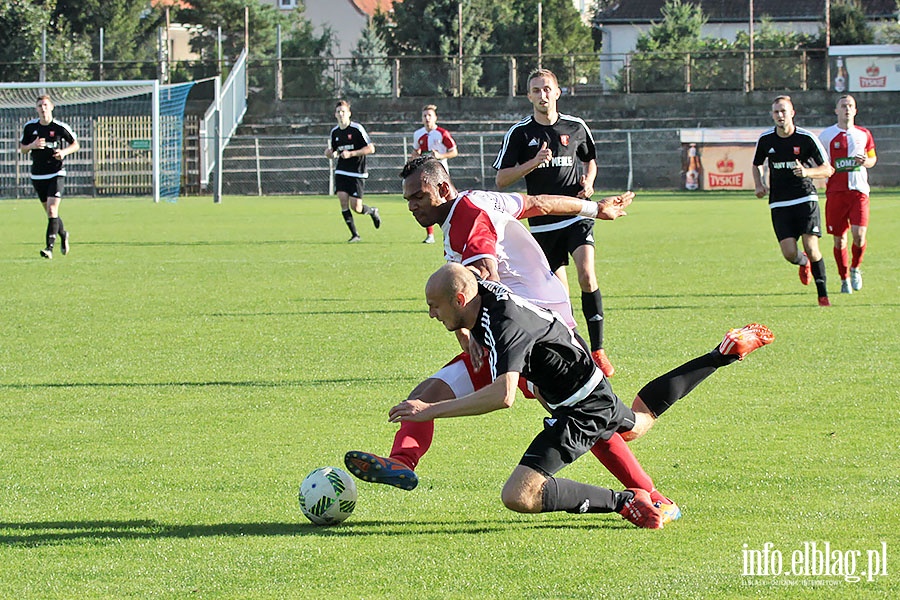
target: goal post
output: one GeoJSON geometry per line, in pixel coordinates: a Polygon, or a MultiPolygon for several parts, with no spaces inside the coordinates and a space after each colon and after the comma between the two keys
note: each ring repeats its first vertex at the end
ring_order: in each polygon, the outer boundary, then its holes
{"type": "Polygon", "coordinates": [[[28,181],[27,157],[17,152],[23,124],[36,116],[35,101],[39,95],[48,94],[54,104],[54,118],[70,125],[78,138],[82,149],[66,160],[67,179],[66,188],[70,193],[91,196],[152,195],[154,202],[177,199],[182,185],[184,109],[187,96],[194,82],[161,86],[157,80],[129,80],[123,81],[39,82],[0,83],[0,174],[0,197],[20,197],[24,180],[28,181]]]}

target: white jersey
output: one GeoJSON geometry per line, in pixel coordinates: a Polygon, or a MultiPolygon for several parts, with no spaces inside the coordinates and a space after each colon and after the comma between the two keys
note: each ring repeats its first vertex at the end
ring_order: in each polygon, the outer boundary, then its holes
{"type": "Polygon", "coordinates": [[[521,194],[484,191],[464,191],[458,196],[445,222],[440,225],[443,232],[444,250],[447,261],[468,265],[481,258],[489,257],[496,260],[500,281],[518,295],[537,305],[557,312],[571,329],[575,324],[567,289],[551,270],[544,252],[524,225],[517,220],[525,209],[521,194]]]}

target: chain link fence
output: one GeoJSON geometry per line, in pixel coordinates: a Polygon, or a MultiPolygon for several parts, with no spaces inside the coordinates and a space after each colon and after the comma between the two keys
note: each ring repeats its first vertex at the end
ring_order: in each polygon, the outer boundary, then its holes
{"type": "MultiPolygon", "coordinates": [[[[239,195],[278,195],[331,194],[331,161],[324,156],[326,137],[301,135],[283,136],[245,136],[235,135],[225,152],[223,182],[223,193],[239,195]]],[[[658,129],[593,131],[597,150],[598,176],[594,187],[599,190],[652,189],[679,189],[682,185],[682,146],[679,128],[658,129]]],[[[460,155],[450,161],[450,172],[458,189],[494,189],[495,171],[492,166],[501,145],[503,133],[454,133],[460,155]]],[[[373,133],[371,136],[377,152],[367,157],[369,177],[365,185],[366,193],[401,193],[399,173],[411,150],[409,136],[398,133],[373,133]]],[[[900,125],[871,127],[877,146],[879,163],[870,173],[870,180],[874,186],[900,186],[900,125]]]]}

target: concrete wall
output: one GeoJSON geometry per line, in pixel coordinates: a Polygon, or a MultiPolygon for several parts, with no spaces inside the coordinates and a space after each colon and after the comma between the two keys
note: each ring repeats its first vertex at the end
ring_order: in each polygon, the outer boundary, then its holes
{"type": "MultiPolygon", "coordinates": [[[[771,125],[770,105],[777,92],[697,92],[693,93],[565,95],[559,101],[560,111],[584,118],[591,127],[610,129],[665,128],[678,127],[765,127],[771,125]]],[[[513,123],[532,111],[526,97],[458,98],[426,98],[404,97],[395,99],[367,98],[352,100],[353,118],[373,131],[413,131],[420,121],[422,105],[433,103],[438,106],[439,122],[472,132],[505,131],[513,123]]],[[[276,103],[268,99],[251,97],[245,122],[249,127],[286,126],[312,133],[319,133],[334,124],[334,100],[301,100],[276,103]]],[[[786,91],[794,100],[798,124],[811,127],[824,127],[835,122],[834,106],[839,94],[822,91],[786,91]]],[[[898,123],[897,108],[900,104],[900,92],[869,92],[855,94],[859,108],[858,122],[862,125],[885,125],[898,123]]]]}

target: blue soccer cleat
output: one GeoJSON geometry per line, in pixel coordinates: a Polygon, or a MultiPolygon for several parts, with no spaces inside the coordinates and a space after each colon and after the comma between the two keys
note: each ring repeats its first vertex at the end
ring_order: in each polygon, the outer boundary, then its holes
{"type": "Polygon", "coordinates": [[[405,490],[413,490],[418,484],[418,478],[414,471],[398,461],[391,459],[360,451],[350,451],[345,454],[344,462],[348,470],[356,477],[367,482],[387,484],[405,490]]]}

